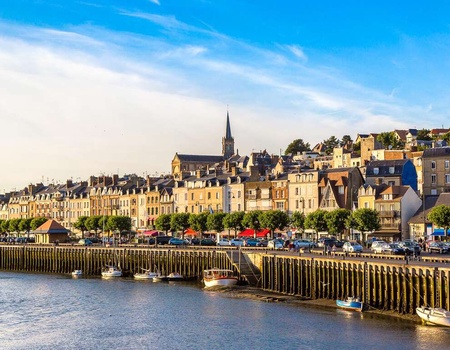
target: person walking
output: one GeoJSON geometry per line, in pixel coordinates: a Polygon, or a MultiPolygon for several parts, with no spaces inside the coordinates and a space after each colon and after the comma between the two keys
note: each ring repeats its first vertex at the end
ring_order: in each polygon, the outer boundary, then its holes
{"type": "Polygon", "coordinates": [[[336,256],[335,255],[337,248],[335,243],[332,248],[332,256],[336,256]]]}

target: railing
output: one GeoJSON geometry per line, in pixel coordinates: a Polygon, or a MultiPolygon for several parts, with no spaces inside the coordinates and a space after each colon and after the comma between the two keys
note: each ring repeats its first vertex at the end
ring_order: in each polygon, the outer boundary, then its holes
{"type": "Polygon", "coordinates": [[[389,217],[394,218],[399,216],[399,211],[397,210],[382,210],[384,211],[379,211],[378,213],[380,217],[389,217]]]}

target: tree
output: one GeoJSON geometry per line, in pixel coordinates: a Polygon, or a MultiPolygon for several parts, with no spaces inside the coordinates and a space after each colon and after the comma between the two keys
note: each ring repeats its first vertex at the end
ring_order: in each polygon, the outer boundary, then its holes
{"type": "Polygon", "coordinates": [[[428,214],[428,220],[434,224],[432,225],[439,227],[444,228],[445,233],[446,237],[449,233],[447,232],[450,227],[450,206],[446,205],[442,204],[444,205],[439,205],[432,208],[428,214]]]}
{"type": "Polygon", "coordinates": [[[377,141],[381,143],[382,144],[384,148],[401,149],[403,149],[404,145],[403,142],[397,139],[394,132],[381,132],[377,137],[377,141]]]}
{"type": "Polygon", "coordinates": [[[333,153],[334,148],[339,147],[341,143],[341,141],[334,136],[331,136],[330,138],[323,141],[325,148],[324,150],[327,155],[329,155],[333,153]]]}
{"type": "Polygon", "coordinates": [[[208,230],[215,231],[219,233],[224,230],[224,225],[223,220],[224,222],[225,213],[219,212],[215,212],[207,216],[207,226],[208,230]]]}
{"type": "Polygon", "coordinates": [[[203,232],[207,230],[207,219],[208,215],[211,215],[207,212],[202,212],[204,213],[195,214],[191,214],[189,218],[189,223],[191,227],[191,228],[200,233],[200,240],[202,239],[203,233],[203,232]]]}
{"type": "Polygon", "coordinates": [[[175,213],[171,215],[170,226],[173,231],[181,231],[181,236],[184,240],[184,234],[185,230],[189,228],[189,220],[190,214],[188,213],[175,213]]]}
{"type": "Polygon", "coordinates": [[[87,230],[90,231],[95,231],[96,235],[100,229],[103,229],[103,225],[104,219],[103,221],[103,216],[89,216],[85,221],[85,225],[87,230]],[[100,221],[101,219],[101,223],[100,221]]]}
{"type": "Polygon", "coordinates": [[[107,221],[107,225],[108,229],[112,231],[112,232],[117,231],[119,232],[119,238],[123,231],[130,231],[132,226],[131,219],[130,217],[126,216],[109,216],[107,221]]]}
{"type": "Polygon", "coordinates": [[[5,221],[6,220],[0,219],[0,233],[4,233],[3,228],[3,224],[5,221]]]}
{"type": "Polygon", "coordinates": [[[417,140],[421,140],[430,141],[433,139],[429,136],[430,130],[428,129],[417,130],[417,140]]]}
{"type": "Polygon", "coordinates": [[[75,228],[81,231],[82,235],[82,238],[84,238],[84,232],[87,231],[86,222],[86,221],[88,218],[88,216],[82,216],[78,217],[77,221],[73,224],[74,228],[75,228]]]}
{"type": "Polygon", "coordinates": [[[29,235],[29,233],[31,229],[31,223],[33,219],[31,218],[24,218],[22,219],[21,219],[18,226],[20,231],[25,231],[27,234],[27,238],[29,235]]]}
{"type": "Polygon", "coordinates": [[[169,214],[161,214],[155,221],[155,226],[157,230],[163,231],[167,234],[168,232],[171,228],[171,215],[169,214]]]}
{"type": "Polygon", "coordinates": [[[15,232],[19,233],[19,224],[21,220],[22,219],[17,218],[15,219],[11,219],[9,222],[9,232],[15,232]]]}
{"type": "Polygon", "coordinates": [[[35,217],[37,218],[33,218],[30,224],[30,229],[34,231],[35,230],[43,224],[48,221],[48,219],[43,217],[35,217]]]}
{"type": "Polygon", "coordinates": [[[237,232],[241,230],[244,227],[242,222],[245,214],[243,211],[233,212],[225,215],[223,223],[224,223],[224,227],[228,229],[234,229],[236,237],[237,232]]]}
{"type": "Polygon", "coordinates": [[[313,229],[315,231],[316,235],[321,231],[326,231],[327,229],[327,223],[325,219],[325,217],[326,211],[319,209],[309,214],[308,214],[305,219],[305,228],[309,229],[313,229]]]}
{"type": "Polygon", "coordinates": [[[291,219],[291,223],[297,230],[301,230],[303,233],[305,226],[305,217],[304,213],[298,212],[300,211],[295,211],[292,215],[291,219]]]}
{"type": "Polygon", "coordinates": [[[291,154],[295,155],[295,154],[304,152],[305,151],[309,151],[311,150],[310,145],[309,143],[305,143],[302,139],[297,139],[293,141],[292,141],[287,147],[285,151],[285,155],[291,154]]]}
{"type": "Polygon", "coordinates": [[[274,231],[277,229],[282,230],[289,225],[290,220],[288,215],[284,211],[276,210],[271,210],[265,211],[260,215],[261,226],[265,228],[270,229],[272,240],[274,237],[274,231]]]}
{"type": "Polygon", "coordinates": [[[347,225],[348,218],[351,214],[351,210],[340,208],[329,212],[325,213],[325,219],[327,223],[328,232],[331,234],[336,235],[340,234],[340,239],[342,239],[342,232],[346,229],[347,225]]]}
{"type": "Polygon", "coordinates": [[[256,210],[245,213],[243,218],[242,221],[242,225],[245,227],[252,229],[256,231],[260,229],[262,227],[261,224],[261,219],[262,211],[258,210],[256,210]]]}
{"type": "Polygon", "coordinates": [[[368,208],[361,208],[352,212],[351,219],[347,222],[354,228],[361,232],[365,241],[368,239],[365,235],[366,232],[371,232],[380,229],[381,225],[380,224],[380,219],[376,210],[368,208]]]}
{"type": "Polygon", "coordinates": [[[348,144],[352,144],[353,142],[352,137],[351,139],[350,135],[345,135],[342,137],[341,144],[343,146],[344,146],[348,144]]]}

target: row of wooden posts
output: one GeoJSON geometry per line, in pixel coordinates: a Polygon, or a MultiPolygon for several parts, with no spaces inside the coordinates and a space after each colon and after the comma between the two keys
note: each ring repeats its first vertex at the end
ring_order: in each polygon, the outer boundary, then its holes
{"type": "Polygon", "coordinates": [[[315,299],[323,298],[336,300],[358,295],[368,307],[383,310],[393,310],[403,314],[414,314],[416,308],[424,305],[434,307],[441,307],[450,310],[450,268],[416,265],[412,263],[406,264],[379,261],[375,262],[347,260],[326,258],[291,257],[271,255],[264,255],[262,259],[262,288],[269,291],[315,299]]]}
{"type": "MultiPolygon", "coordinates": [[[[385,310],[394,310],[400,313],[414,313],[416,307],[424,305],[444,308],[450,311],[450,268],[435,267],[384,261],[345,260],[322,257],[301,257],[261,253],[256,264],[261,273],[261,278],[258,286],[264,290],[312,299],[343,299],[350,296],[360,296],[363,302],[370,307],[385,310]]],[[[201,278],[203,270],[215,267],[232,269],[239,274],[239,266],[231,261],[226,251],[207,250],[140,248],[136,247],[124,248],[41,246],[21,245],[23,246],[0,246],[0,270],[52,273],[69,273],[76,269],[81,269],[85,275],[100,275],[101,269],[108,265],[120,266],[125,273],[131,275],[144,269],[166,273],[177,272],[189,278],[201,278]]]]}

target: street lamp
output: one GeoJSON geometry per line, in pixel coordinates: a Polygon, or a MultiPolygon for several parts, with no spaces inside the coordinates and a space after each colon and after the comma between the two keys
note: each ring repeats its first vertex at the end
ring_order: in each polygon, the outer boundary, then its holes
{"type": "Polygon", "coordinates": [[[257,219],[254,221],[254,239],[256,239],[257,235],[257,231],[258,225],[259,223],[257,219]]]}

